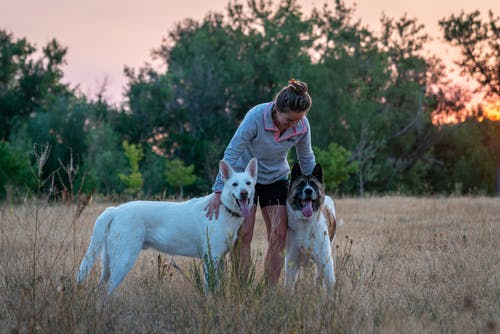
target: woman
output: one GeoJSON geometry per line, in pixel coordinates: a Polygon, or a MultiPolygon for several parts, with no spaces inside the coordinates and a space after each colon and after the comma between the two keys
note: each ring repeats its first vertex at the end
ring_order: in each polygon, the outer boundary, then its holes
{"type": "MultiPolygon", "coordinates": [[[[311,174],[315,164],[315,157],[312,150],[310,128],[306,115],[311,106],[312,102],[306,83],[292,79],[277,95],[274,101],[257,105],[248,112],[239,126],[224,153],[224,159],[234,170],[243,170],[251,158],[256,157],[258,161],[258,175],[254,203],[249,217],[245,219],[241,231],[241,235],[235,250],[239,251],[238,265],[239,273],[247,277],[251,262],[251,253],[250,244],[252,240],[257,206],[258,202],[267,228],[268,249],[265,260],[265,276],[268,283],[274,284],[278,282],[284,259],[284,251],[287,228],[287,220],[286,199],[289,185],[288,176],[290,169],[287,159],[288,152],[291,147],[295,147],[300,166],[304,173],[311,174]]],[[[221,204],[220,197],[222,182],[220,172],[212,188],[214,195],[212,200],[205,209],[208,217],[217,216],[221,204]]]]}

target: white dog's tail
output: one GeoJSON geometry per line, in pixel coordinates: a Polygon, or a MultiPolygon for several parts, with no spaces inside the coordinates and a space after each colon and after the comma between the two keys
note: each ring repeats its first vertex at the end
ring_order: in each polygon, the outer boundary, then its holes
{"type": "Polygon", "coordinates": [[[79,284],[85,280],[88,276],[95,262],[97,254],[100,254],[103,249],[104,243],[108,228],[113,218],[114,207],[110,207],[105,210],[97,219],[93,229],[88,249],[80,265],[79,270],[77,277],[77,283],[79,284]]]}

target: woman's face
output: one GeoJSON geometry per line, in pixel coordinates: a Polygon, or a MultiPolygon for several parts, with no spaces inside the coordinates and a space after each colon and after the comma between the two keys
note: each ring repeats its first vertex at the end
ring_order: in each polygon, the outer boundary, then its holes
{"type": "Polygon", "coordinates": [[[306,114],[306,111],[300,112],[291,111],[284,113],[286,112],[277,111],[276,116],[277,122],[279,123],[278,125],[285,129],[291,128],[295,126],[306,114]]]}

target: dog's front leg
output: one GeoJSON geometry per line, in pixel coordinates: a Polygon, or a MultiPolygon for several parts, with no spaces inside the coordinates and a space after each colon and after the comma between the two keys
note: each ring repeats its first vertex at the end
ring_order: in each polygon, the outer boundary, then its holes
{"type": "Polygon", "coordinates": [[[285,285],[289,288],[293,288],[297,279],[298,274],[299,270],[299,266],[296,262],[290,261],[288,261],[286,265],[285,276],[285,285]]]}
{"type": "Polygon", "coordinates": [[[325,287],[329,290],[333,290],[336,280],[334,272],[334,265],[333,260],[330,259],[324,266],[323,274],[325,287]]]}
{"type": "Polygon", "coordinates": [[[204,282],[205,294],[213,293],[217,287],[218,283],[219,276],[220,262],[221,260],[217,257],[212,258],[206,255],[203,262],[204,274],[204,278],[205,278],[204,282]]]}
{"type": "Polygon", "coordinates": [[[293,288],[295,284],[298,274],[300,267],[300,253],[297,247],[290,247],[290,246],[286,248],[285,265],[285,285],[289,288],[293,288]]]}
{"type": "Polygon", "coordinates": [[[315,260],[317,269],[317,272],[319,280],[323,280],[323,284],[328,290],[333,291],[334,286],[336,280],[334,272],[334,264],[333,259],[331,255],[331,248],[327,239],[325,241],[320,254],[315,260]]]}

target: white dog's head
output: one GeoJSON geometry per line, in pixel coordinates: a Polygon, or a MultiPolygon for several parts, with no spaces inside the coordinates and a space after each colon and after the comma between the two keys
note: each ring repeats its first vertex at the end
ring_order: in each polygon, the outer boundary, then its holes
{"type": "Polygon", "coordinates": [[[256,158],[252,158],[248,164],[244,172],[235,172],[225,161],[221,160],[219,166],[224,184],[221,196],[222,203],[231,211],[247,218],[250,214],[250,208],[252,208],[255,189],[255,185],[257,180],[257,162],[256,158]]]}

